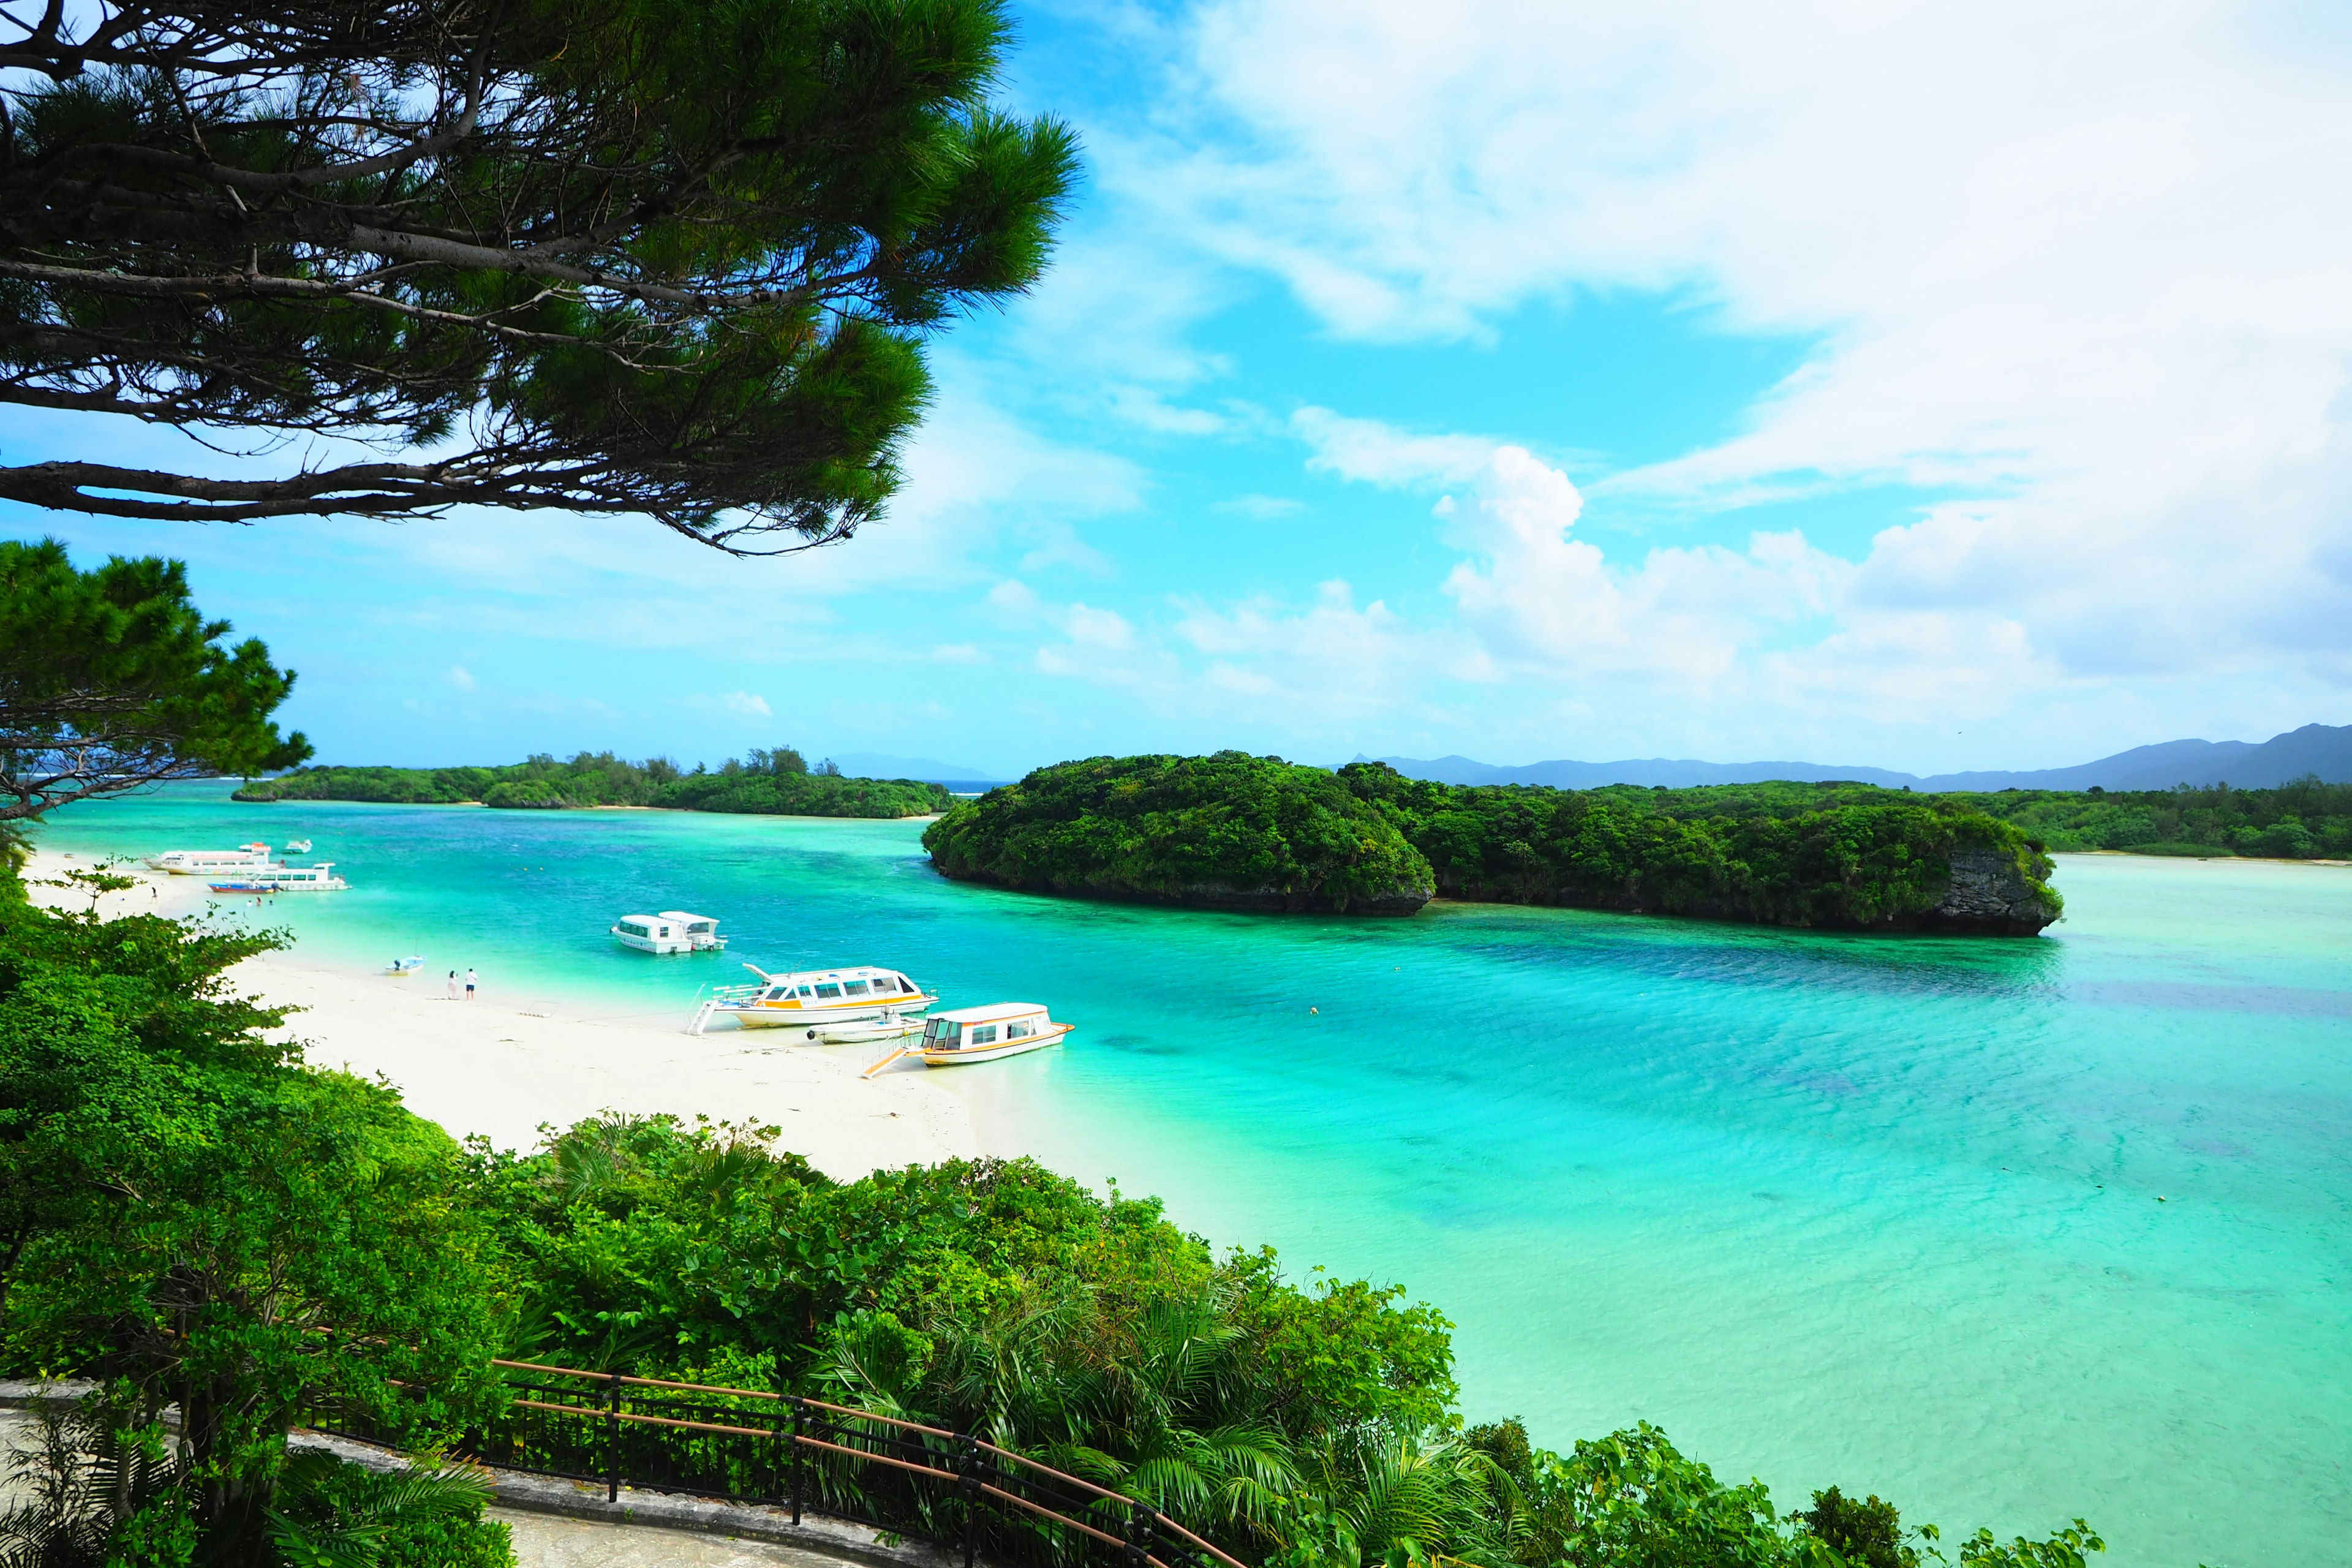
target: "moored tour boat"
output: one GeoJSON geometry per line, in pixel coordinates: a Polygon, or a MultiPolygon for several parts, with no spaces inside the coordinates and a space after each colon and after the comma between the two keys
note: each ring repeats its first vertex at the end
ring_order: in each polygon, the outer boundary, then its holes
{"type": "MultiPolygon", "coordinates": [[[[609,930],[623,944],[637,950],[660,954],[689,953],[697,949],[697,937],[688,927],[688,920],[700,918],[665,913],[624,915],[609,930]]],[[[707,921],[708,925],[715,929],[715,921],[707,921]]]]}
{"type": "Polygon", "coordinates": [[[906,1056],[919,1056],[927,1066],[955,1066],[1000,1059],[1058,1044],[1076,1026],[1053,1021],[1043,1004],[1001,1003],[940,1012],[927,1020],[920,1043],[902,1047],[871,1065],[862,1076],[870,1078],[906,1056]]]}
{"type": "Polygon", "coordinates": [[[900,972],[869,966],[772,974],[747,963],[744,967],[761,977],[759,984],[719,988],[700,1005],[688,1032],[700,1035],[716,1017],[731,1017],[743,1027],[798,1027],[807,1031],[825,1026],[880,1018],[886,1012],[920,1013],[937,1000],[900,972]]]}
{"type": "Polygon", "coordinates": [[[661,912],[660,918],[680,927],[695,951],[723,951],[727,944],[727,939],[718,934],[718,920],[714,918],[675,910],[661,912]]]}
{"type": "Polygon", "coordinates": [[[272,863],[272,850],[267,843],[256,842],[230,850],[174,850],[146,858],[144,864],[151,868],[171,874],[203,876],[247,873],[268,868],[272,863]]]}
{"type": "Polygon", "coordinates": [[[333,863],[323,862],[309,867],[268,865],[208,884],[212,891],[237,894],[343,890],[349,888],[348,881],[333,873],[333,863]]]}

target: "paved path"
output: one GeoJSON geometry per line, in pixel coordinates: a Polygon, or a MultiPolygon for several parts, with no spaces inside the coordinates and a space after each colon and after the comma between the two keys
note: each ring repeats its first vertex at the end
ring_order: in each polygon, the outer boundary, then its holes
{"type": "Polygon", "coordinates": [[[496,1507],[490,1513],[510,1527],[518,1568],[843,1568],[842,1560],[797,1547],[763,1542],[734,1540],[700,1532],[557,1517],[496,1507]]]}

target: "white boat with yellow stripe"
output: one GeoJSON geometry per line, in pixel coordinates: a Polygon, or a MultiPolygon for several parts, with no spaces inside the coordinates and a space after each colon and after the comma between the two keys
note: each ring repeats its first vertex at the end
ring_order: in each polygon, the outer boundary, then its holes
{"type": "Polygon", "coordinates": [[[1058,1044],[1076,1026],[1052,1021],[1045,1005],[1027,1003],[1003,1003],[943,1011],[927,1019],[921,1040],[890,1053],[869,1067],[862,1076],[871,1078],[906,1057],[919,1057],[927,1067],[958,1066],[1004,1058],[1058,1044]]]}
{"type": "Polygon", "coordinates": [[[758,984],[719,988],[700,1005],[688,1032],[699,1036],[715,1020],[731,1017],[739,1026],[801,1028],[813,1039],[826,1026],[921,1012],[939,999],[898,971],[868,966],[772,974],[748,963],[744,966],[761,977],[758,984]]]}

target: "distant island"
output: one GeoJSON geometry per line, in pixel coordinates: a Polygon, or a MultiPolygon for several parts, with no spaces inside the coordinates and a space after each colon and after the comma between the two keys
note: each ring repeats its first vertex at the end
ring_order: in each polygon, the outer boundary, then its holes
{"type": "Polygon", "coordinates": [[[2057,918],[2063,904],[2047,881],[2053,865],[2027,832],[1962,800],[1849,784],[1774,784],[1693,789],[1467,787],[1410,779],[1381,763],[1322,769],[1228,751],[1206,757],[1107,757],[1054,765],[952,809],[923,835],[935,866],[951,878],[1033,891],[1233,910],[1337,913],[1412,913],[1433,897],[1684,915],[1819,929],[2032,935],[2057,918]]]}
{"type": "Polygon", "coordinates": [[[641,806],[716,813],[886,818],[929,816],[947,810],[954,797],[939,783],[846,777],[824,763],[813,770],[796,750],[782,748],[751,751],[747,760],[730,759],[718,769],[687,771],[661,757],[633,763],[608,752],[581,752],[566,762],[543,753],[509,766],[423,768],[325,766],[301,768],[275,778],[250,782],[231,795],[236,801],[331,800],[394,804],[474,804],[507,809],[578,809],[603,806],[641,806]]]}

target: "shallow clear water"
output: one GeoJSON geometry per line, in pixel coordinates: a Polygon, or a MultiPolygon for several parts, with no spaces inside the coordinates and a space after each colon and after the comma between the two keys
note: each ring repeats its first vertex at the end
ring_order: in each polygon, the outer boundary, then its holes
{"type": "Polygon", "coordinates": [[[276,902],[309,957],[362,963],[422,952],[430,971],[477,965],[492,994],[564,994],[604,1010],[685,1016],[698,986],[765,968],[866,961],[903,966],[957,1003],[1037,999],[1081,1027],[1067,1047],[951,1077],[995,1142],[1087,1180],[1163,1194],[1174,1218],[1221,1243],[1275,1242],[1294,1266],[1403,1281],[1454,1319],[1465,1408],[1474,1419],[1519,1413],[1553,1445],[1647,1417],[1725,1474],[1764,1478],[1784,1508],[1830,1482],[1897,1500],[1909,1519],[2033,1531],[2086,1514],[2123,1563],[2325,1563],[2352,1556],[2352,869],[2269,864],[2065,857],[2069,919],[2039,941],[1869,940],[1549,910],[1438,906],[1410,921],[1277,920],[1059,902],[948,885],[927,869],[914,824],[225,802],[225,787],[196,786],[61,813],[46,841],[87,854],[310,837],[355,882],[351,893],[276,902]],[[727,956],[657,960],[617,949],[604,929],[618,913],[665,907],[719,914],[736,943],[727,956]]]}

